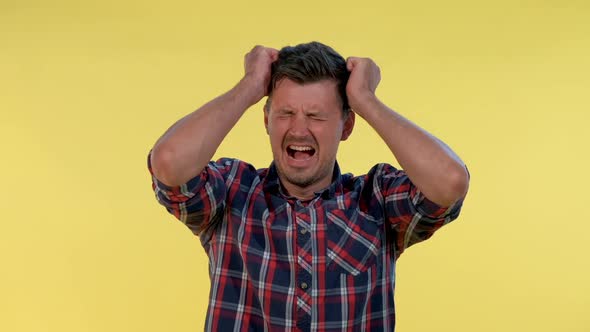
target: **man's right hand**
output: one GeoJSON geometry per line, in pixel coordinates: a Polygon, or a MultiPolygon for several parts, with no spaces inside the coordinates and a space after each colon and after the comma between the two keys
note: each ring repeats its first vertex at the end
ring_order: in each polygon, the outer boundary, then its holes
{"type": "Polygon", "coordinates": [[[245,84],[250,91],[253,99],[251,104],[255,104],[268,94],[268,86],[270,82],[271,74],[271,66],[273,62],[277,60],[279,51],[275,49],[257,45],[249,52],[244,57],[244,68],[245,72],[244,77],[241,82],[245,84]]]}
{"type": "Polygon", "coordinates": [[[261,46],[256,46],[250,52],[246,54],[244,59],[245,75],[236,86],[229,91],[205,104],[197,110],[181,119],[168,129],[156,143],[152,151],[151,160],[153,173],[157,179],[169,186],[177,186],[183,184],[203,171],[226,135],[248,108],[262,99],[268,92],[268,85],[270,81],[271,65],[278,57],[278,50],[261,46]]]}

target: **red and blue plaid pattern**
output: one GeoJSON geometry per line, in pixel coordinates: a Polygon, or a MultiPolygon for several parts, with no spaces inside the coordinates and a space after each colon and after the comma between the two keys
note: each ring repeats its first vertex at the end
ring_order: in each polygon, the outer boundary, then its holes
{"type": "MultiPolygon", "coordinates": [[[[152,176],[152,186],[160,203],[172,214],[188,226],[199,238],[208,255],[211,284],[205,330],[212,331],[393,331],[395,326],[394,292],[396,259],[408,247],[429,237],[442,226],[458,217],[462,201],[448,208],[438,206],[424,197],[410,181],[405,172],[386,164],[377,164],[366,175],[354,177],[350,174],[341,175],[337,163],[332,184],[309,201],[303,202],[283,194],[275,167],[257,170],[251,165],[239,160],[225,158],[208,164],[202,173],[181,186],[170,188],[152,176]]],[[[152,171],[148,155],[148,169],[152,171]]]]}

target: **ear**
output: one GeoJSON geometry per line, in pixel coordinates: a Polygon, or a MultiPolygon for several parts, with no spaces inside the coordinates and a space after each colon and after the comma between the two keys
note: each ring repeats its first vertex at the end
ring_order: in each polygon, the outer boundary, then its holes
{"type": "Polygon", "coordinates": [[[264,123],[267,135],[268,133],[269,135],[268,126],[268,109],[266,104],[263,109],[264,117],[264,123]]]}
{"type": "Polygon", "coordinates": [[[347,115],[346,119],[345,119],[343,128],[342,133],[341,140],[344,141],[351,135],[355,122],[355,113],[351,110],[350,110],[347,115]]]}

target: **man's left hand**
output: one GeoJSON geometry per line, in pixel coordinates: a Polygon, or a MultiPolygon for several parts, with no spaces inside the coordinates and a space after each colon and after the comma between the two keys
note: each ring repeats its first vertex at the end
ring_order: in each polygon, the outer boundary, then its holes
{"type": "Polygon", "coordinates": [[[347,60],[347,68],[350,72],[350,76],[346,88],[347,97],[350,105],[355,112],[362,108],[362,104],[367,101],[367,98],[375,98],[375,91],[381,79],[380,70],[376,63],[371,58],[349,57],[347,60]]]}

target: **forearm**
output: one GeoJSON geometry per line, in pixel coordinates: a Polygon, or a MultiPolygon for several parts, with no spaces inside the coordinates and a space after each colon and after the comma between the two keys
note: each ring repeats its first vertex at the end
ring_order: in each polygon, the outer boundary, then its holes
{"type": "Polygon", "coordinates": [[[463,162],[446,144],[392,110],[385,105],[373,95],[362,97],[362,102],[357,103],[355,112],[365,119],[380,135],[410,179],[425,196],[432,201],[442,206],[449,206],[466,194],[468,188],[469,178],[467,171],[463,162]]]}
{"type": "Polygon", "coordinates": [[[170,186],[176,186],[184,183],[200,173],[211,159],[224,138],[239,119],[243,113],[259,99],[243,79],[234,88],[204,105],[199,109],[179,120],[163,134],[153,147],[151,158],[152,168],[155,176],[162,182],[170,186]]]}

